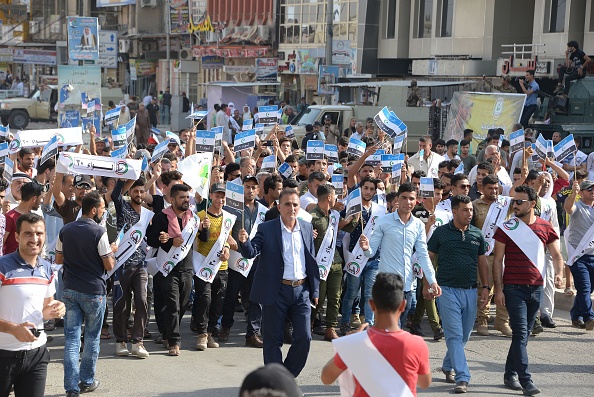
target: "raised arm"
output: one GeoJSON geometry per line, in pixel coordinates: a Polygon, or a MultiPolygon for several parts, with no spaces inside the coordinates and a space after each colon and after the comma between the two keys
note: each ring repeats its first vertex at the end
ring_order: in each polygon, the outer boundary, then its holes
{"type": "Polygon", "coordinates": [[[63,179],[65,174],[58,172],[56,172],[55,177],[55,181],[53,185],[53,188],[52,193],[54,197],[56,205],[60,207],[63,205],[66,200],[65,196],[62,191],[62,189],[63,179]]]}

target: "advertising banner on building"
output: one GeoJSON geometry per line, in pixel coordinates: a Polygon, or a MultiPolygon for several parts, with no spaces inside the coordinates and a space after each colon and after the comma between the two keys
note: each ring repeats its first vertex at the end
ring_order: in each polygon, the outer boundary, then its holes
{"type": "Polygon", "coordinates": [[[97,7],[114,7],[119,6],[134,5],[136,4],[136,0],[97,0],[97,7]]]}
{"type": "Polygon", "coordinates": [[[351,65],[351,45],[349,40],[332,40],[332,65],[351,65]]]}
{"type": "Polygon", "coordinates": [[[37,50],[21,49],[15,48],[13,51],[13,58],[11,62],[26,64],[31,64],[53,66],[57,65],[56,58],[56,51],[41,50],[37,50]]]}
{"type": "Polygon", "coordinates": [[[473,129],[475,145],[485,138],[489,129],[502,128],[508,137],[514,123],[518,123],[520,119],[526,96],[525,94],[483,93],[465,92],[455,92],[452,98],[448,115],[448,120],[444,138],[446,141],[450,139],[455,139],[459,141],[463,138],[463,133],[464,129],[473,129]]]}
{"type": "Polygon", "coordinates": [[[223,69],[224,63],[224,58],[219,56],[203,56],[202,58],[201,56],[202,69],[223,69]]]}
{"type": "Polygon", "coordinates": [[[329,86],[338,83],[339,70],[339,66],[327,66],[319,66],[318,87],[318,95],[334,95],[338,93],[336,87],[329,86]]]}
{"type": "Polygon", "coordinates": [[[170,10],[170,29],[171,33],[178,33],[182,34],[189,33],[190,26],[190,22],[188,0],[172,0],[169,2],[170,10]]]}
{"type": "Polygon", "coordinates": [[[256,58],[256,81],[261,82],[277,82],[278,74],[278,62],[277,58],[256,58]]]}
{"type": "Polygon", "coordinates": [[[68,42],[69,56],[71,60],[92,60],[97,61],[99,57],[98,26],[98,19],[89,17],[68,17],[68,42]]]}

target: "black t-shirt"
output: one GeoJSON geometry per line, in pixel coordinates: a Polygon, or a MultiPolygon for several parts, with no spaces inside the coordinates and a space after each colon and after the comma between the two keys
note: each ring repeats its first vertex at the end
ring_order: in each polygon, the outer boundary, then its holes
{"type": "Polygon", "coordinates": [[[171,102],[172,96],[170,93],[164,93],[163,96],[162,102],[164,106],[171,106],[171,102]]]}
{"type": "Polygon", "coordinates": [[[156,122],[157,120],[157,113],[159,109],[159,106],[151,103],[147,106],[146,105],[146,110],[148,111],[151,122],[156,122]]]}
{"type": "Polygon", "coordinates": [[[585,61],[585,56],[586,56],[585,52],[580,50],[577,50],[570,55],[570,59],[573,63],[574,68],[578,68],[584,64],[586,60],[585,61]]]}

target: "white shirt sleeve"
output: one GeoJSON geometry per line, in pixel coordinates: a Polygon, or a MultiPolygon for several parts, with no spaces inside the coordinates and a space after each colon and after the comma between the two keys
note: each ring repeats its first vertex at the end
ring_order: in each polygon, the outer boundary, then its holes
{"type": "Polygon", "coordinates": [[[97,247],[99,255],[102,257],[108,256],[108,255],[112,254],[111,246],[110,246],[107,233],[106,231],[102,236],[99,242],[97,247]]]}

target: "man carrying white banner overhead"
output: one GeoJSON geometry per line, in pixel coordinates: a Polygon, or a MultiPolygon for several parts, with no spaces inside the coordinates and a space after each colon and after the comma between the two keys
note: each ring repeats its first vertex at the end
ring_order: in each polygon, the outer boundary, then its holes
{"type": "Polygon", "coordinates": [[[580,184],[574,181],[571,195],[566,200],[564,204],[565,210],[570,216],[569,225],[565,233],[568,258],[567,264],[570,268],[577,292],[573,307],[570,312],[573,327],[594,330],[594,313],[590,296],[591,290],[594,283],[594,193],[594,182],[588,179],[580,184]],[[575,201],[578,194],[582,197],[580,201],[575,201]]]}
{"type": "Polygon", "coordinates": [[[56,171],[60,173],[68,173],[103,176],[114,178],[130,179],[137,180],[141,174],[142,160],[123,159],[100,156],[95,156],[69,152],[61,152],[57,162],[56,171]]]}
{"type": "Polygon", "coordinates": [[[401,317],[407,304],[403,294],[404,284],[401,276],[389,273],[378,273],[372,289],[372,298],[370,305],[375,315],[375,324],[364,331],[366,324],[362,324],[357,333],[333,341],[336,354],[322,369],[321,379],[324,384],[332,384],[338,377],[341,389],[341,396],[402,397],[417,396],[416,390],[417,386],[424,389],[431,384],[431,371],[428,356],[428,347],[421,337],[403,331],[399,326],[401,317]]]}
{"type": "Polygon", "coordinates": [[[508,311],[513,335],[505,368],[504,385],[514,390],[522,390],[525,395],[533,395],[541,392],[534,384],[528,366],[527,342],[540,306],[545,266],[545,246],[551,252],[555,273],[555,287],[562,288],[563,261],[557,240],[558,236],[549,222],[538,217],[533,213],[539,195],[530,187],[523,185],[515,188],[512,206],[515,216],[500,224],[494,236],[496,241],[494,250],[493,277],[495,288],[495,300],[497,305],[506,306],[508,311]]]}
{"type": "Polygon", "coordinates": [[[147,239],[148,245],[158,249],[156,257],[149,259],[147,263],[149,272],[154,276],[154,281],[160,291],[168,291],[163,297],[161,316],[164,327],[163,341],[167,340],[170,356],[179,356],[181,339],[179,327],[189,300],[190,291],[192,287],[193,265],[193,243],[198,230],[200,219],[189,209],[190,201],[190,189],[186,185],[176,184],[170,188],[171,207],[164,210],[153,217],[152,223],[147,232],[147,239]]]}

